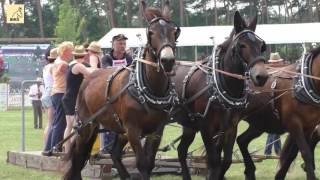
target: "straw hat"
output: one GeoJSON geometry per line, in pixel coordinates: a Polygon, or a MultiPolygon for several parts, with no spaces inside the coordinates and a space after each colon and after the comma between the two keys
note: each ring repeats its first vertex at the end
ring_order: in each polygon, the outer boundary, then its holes
{"type": "Polygon", "coordinates": [[[58,48],[54,48],[50,50],[50,55],[46,58],[51,59],[56,59],[58,56],[58,48]]]}
{"type": "Polygon", "coordinates": [[[80,46],[75,46],[75,47],[72,53],[74,56],[85,56],[87,53],[85,49],[82,45],[78,45],[80,46]]]}
{"type": "Polygon", "coordinates": [[[269,63],[273,63],[282,62],[283,60],[280,56],[278,52],[274,52],[276,53],[271,53],[270,55],[270,59],[268,61],[269,63]]]}
{"type": "Polygon", "coordinates": [[[102,53],[101,46],[100,45],[97,41],[93,41],[93,43],[92,41],[87,49],[88,50],[98,53],[102,53]]]}

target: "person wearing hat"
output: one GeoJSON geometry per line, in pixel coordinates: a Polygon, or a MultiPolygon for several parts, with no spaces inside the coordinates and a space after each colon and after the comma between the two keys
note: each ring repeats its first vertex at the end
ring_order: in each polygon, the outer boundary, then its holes
{"type": "MultiPolygon", "coordinates": [[[[73,43],[69,41],[65,41],[60,44],[57,49],[58,55],[51,69],[51,73],[53,78],[53,85],[51,94],[51,98],[54,109],[54,118],[52,124],[52,128],[49,130],[47,143],[44,150],[43,155],[49,155],[49,151],[58,143],[63,139],[63,134],[66,128],[66,124],[65,113],[62,104],[62,98],[66,91],[66,73],[68,69],[68,64],[72,59],[73,55],[72,54],[74,47],[73,43]]],[[[61,147],[56,151],[62,151],[61,147]]]]}
{"type": "Polygon", "coordinates": [[[279,67],[284,65],[284,61],[280,56],[278,52],[274,52],[276,53],[271,53],[270,55],[270,59],[268,61],[269,65],[273,67],[279,67]]]}
{"type": "Polygon", "coordinates": [[[56,58],[58,57],[57,48],[53,48],[53,49],[47,51],[46,56],[47,65],[44,66],[43,71],[43,72],[44,92],[42,97],[41,100],[43,108],[46,110],[48,121],[47,125],[44,131],[44,144],[46,144],[48,136],[48,132],[51,127],[52,124],[54,111],[53,106],[51,99],[51,93],[53,85],[53,78],[51,73],[51,69],[56,58]]]}
{"type": "Polygon", "coordinates": [[[32,102],[33,111],[34,119],[34,128],[37,129],[42,129],[42,107],[41,98],[44,91],[44,88],[42,84],[42,79],[43,78],[39,77],[35,80],[38,82],[30,86],[29,94],[28,94],[32,102]]]}
{"type": "MultiPolygon", "coordinates": [[[[73,52],[72,53],[74,57],[74,59],[69,65],[69,67],[67,71],[66,84],[66,92],[63,97],[62,100],[63,105],[66,116],[66,121],[67,123],[66,128],[64,132],[64,138],[65,138],[70,135],[73,126],[75,114],[75,111],[76,101],[80,86],[84,78],[87,78],[89,75],[94,69],[95,68],[90,68],[88,64],[86,63],[85,62],[85,56],[88,54],[83,46],[76,46],[73,52]]],[[[69,140],[64,144],[65,146],[65,151],[66,153],[70,149],[70,145],[71,141],[69,140]]]]}
{"type": "MultiPolygon", "coordinates": [[[[131,55],[129,54],[131,53],[127,53],[126,44],[126,40],[128,39],[125,35],[121,34],[118,34],[112,38],[112,48],[110,52],[105,55],[102,59],[102,68],[114,67],[123,66],[127,66],[131,64],[133,60],[131,55]]],[[[117,135],[114,133],[109,131],[103,134],[103,152],[106,153],[110,153],[117,135]]]]}
{"type": "Polygon", "coordinates": [[[112,48],[110,52],[105,55],[102,59],[102,68],[111,67],[124,66],[122,65],[127,66],[131,64],[133,60],[131,55],[126,51],[126,40],[128,39],[125,35],[121,34],[118,34],[112,38],[112,48]]]}
{"type": "Polygon", "coordinates": [[[89,57],[90,66],[93,68],[101,68],[101,58],[102,52],[101,47],[99,43],[95,41],[91,42],[87,49],[89,57]]]}
{"type": "MultiPolygon", "coordinates": [[[[276,134],[273,134],[269,133],[267,137],[266,143],[265,150],[264,152],[265,156],[271,156],[272,152],[272,148],[274,147],[274,150],[277,156],[280,156],[281,148],[281,142],[280,135],[276,134]]],[[[276,52],[270,54],[270,58],[268,61],[269,65],[272,67],[280,67],[284,65],[284,61],[280,56],[278,52],[276,52]]]]}

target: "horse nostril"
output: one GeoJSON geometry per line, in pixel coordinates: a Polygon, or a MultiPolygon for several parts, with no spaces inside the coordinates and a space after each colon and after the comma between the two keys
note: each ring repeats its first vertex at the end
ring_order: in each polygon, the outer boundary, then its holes
{"type": "Polygon", "coordinates": [[[267,81],[268,77],[269,76],[265,75],[258,74],[256,77],[257,82],[261,85],[262,85],[267,81]]]}

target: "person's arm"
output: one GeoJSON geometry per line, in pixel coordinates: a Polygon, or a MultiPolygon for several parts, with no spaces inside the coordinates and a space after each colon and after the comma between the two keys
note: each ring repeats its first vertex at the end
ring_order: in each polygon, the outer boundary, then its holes
{"type": "Polygon", "coordinates": [[[112,59],[110,55],[108,54],[107,54],[102,58],[101,62],[102,66],[102,68],[106,68],[112,66],[112,59]]]}
{"type": "Polygon", "coordinates": [[[90,66],[93,68],[98,68],[98,65],[99,61],[97,57],[95,56],[90,56],[89,58],[90,66]]]}
{"type": "Polygon", "coordinates": [[[58,73],[61,73],[65,74],[67,72],[68,68],[69,67],[67,63],[63,63],[59,65],[58,68],[58,73]]]}
{"type": "Polygon", "coordinates": [[[71,70],[73,74],[81,74],[79,73],[83,74],[84,78],[86,78],[95,70],[97,69],[92,68],[88,68],[83,65],[84,64],[77,63],[77,64],[73,66],[72,70],[71,70]]]}
{"type": "Polygon", "coordinates": [[[128,64],[128,66],[132,64],[133,60],[132,56],[128,54],[126,54],[127,66],[128,64]]]}

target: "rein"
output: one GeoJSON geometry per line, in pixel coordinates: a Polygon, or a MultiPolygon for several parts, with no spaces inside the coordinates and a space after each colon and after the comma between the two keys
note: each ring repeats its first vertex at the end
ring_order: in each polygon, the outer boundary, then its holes
{"type": "Polygon", "coordinates": [[[294,75],[301,76],[309,78],[316,80],[320,80],[320,77],[309,75],[302,73],[292,71],[286,70],[285,70],[283,66],[283,68],[267,67],[269,69],[280,71],[294,75]]]}

